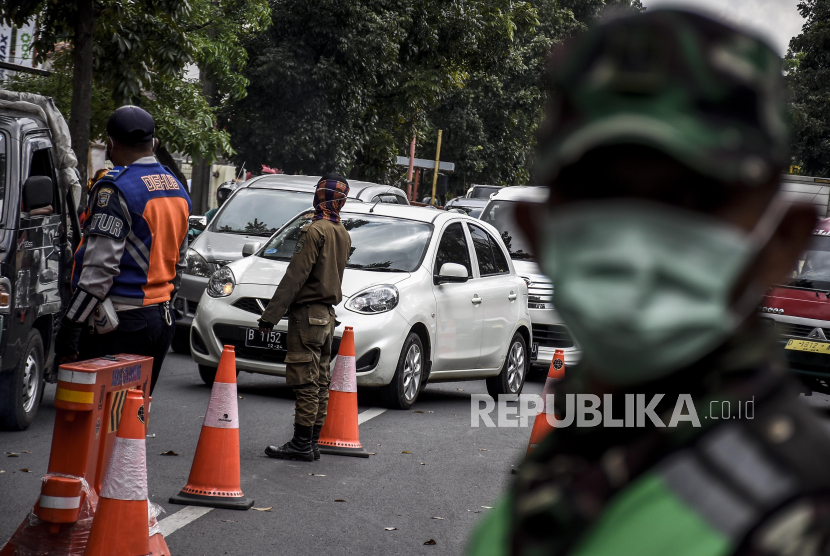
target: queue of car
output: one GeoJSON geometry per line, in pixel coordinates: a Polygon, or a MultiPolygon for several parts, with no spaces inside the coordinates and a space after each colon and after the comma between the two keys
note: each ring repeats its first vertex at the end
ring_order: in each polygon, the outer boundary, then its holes
{"type": "MultiPolygon", "coordinates": [[[[409,204],[402,189],[353,181],[341,218],[351,236],[353,247],[343,279],[343,301],[336,308],[338,321],[332,353],[336,354],[345,325],[354,327],[358,386],[378,388],[388,407],[410,408],[427,382],[485,379],[490,394],[518,394],[532,365],[548,368],[556,349],[563,349],[568,366],[579,361],[580,351],[552,305],[553,284],[542,274],[515,221],[516,202],[546,202],[546,188],[473,185],[464,196],[450,201],[442,212],[432,207],[399,206],[409,204]]],[[[188,267],[176,307],[180,313],[178,350],[189,350],[205,383],[213,381],[223,345],[235,345],[239,371],[285,376],[285,318],[266,338],[255,326],[286,269],[300,230],[310,221],[312,196],[318,176],[277,176],[254,178],[237,189],[188,251],[188,267]]]]}

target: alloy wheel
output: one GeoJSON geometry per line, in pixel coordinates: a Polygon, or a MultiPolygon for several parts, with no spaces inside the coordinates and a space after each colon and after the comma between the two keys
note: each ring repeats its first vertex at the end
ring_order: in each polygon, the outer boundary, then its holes
{"type": "Polygon", "coordinates": [[[36,403],[36,397],[38,392],[39,376],[40,375],[37,362],[34,353],[30,353],[27,358],[23,373],[23,408],[26,413],[30,412],[36,403]]]}
{"type": "Polygon", "coordinates": [[[422,364],[421,350],[418,345],[413,343],[408,350],[404,361],[403,374],[403,386],[404,396],[408,402],[412,402],[418,394],[420,383],[422,364]]]}
{"type": "Polygon", "coordinates": [[[522,383],[523,376],[525,369],[525,358],[524,349],[521,343],[518,341],[512,344],[508,357],[507,381],[510,391],[514,393],[518,391],[522,383]]]}

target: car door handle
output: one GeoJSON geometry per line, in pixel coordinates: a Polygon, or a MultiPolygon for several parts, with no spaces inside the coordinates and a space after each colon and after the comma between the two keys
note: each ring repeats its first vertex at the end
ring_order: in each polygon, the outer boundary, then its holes
{"type": "Polygon", "coordinates": [[[481,298],[476,294],[471,300],[474,305],[477,305],[481,303],[482,302],[482,298],[481,298]]]}
{"type": "Polygon", "coordinates": [[[508,299],[511,301],[515,300],[517,298],[517,294],[511,291],[509,295],[508,294],[508,299]]]}

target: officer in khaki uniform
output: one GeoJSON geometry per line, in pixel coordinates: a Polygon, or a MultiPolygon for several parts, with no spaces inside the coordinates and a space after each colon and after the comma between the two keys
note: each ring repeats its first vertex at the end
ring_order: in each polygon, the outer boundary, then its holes
{"type": "Polygon", "coordinates": [[[342,300],[341,284],[345,267],[351,248],[350,236],[340,221],[339,212],[345,202],[349,189],[347,181],[337,174],[328,174],[318,182],[314,202],[315,214],[312,221],[300,233],[292,259],[275,293],[259,321],[260,331],[267,332],[288,312],[289,319],[287,340],[286,377],[288,384],[292,385],[296,396],[294,438],[280,447],[268,446],[264,452],[272,458],[311,461],[320,458],[317,442],[325,420],[329,395],[331,347],[335,325],[335,312],[333,307],[342,300]]]}

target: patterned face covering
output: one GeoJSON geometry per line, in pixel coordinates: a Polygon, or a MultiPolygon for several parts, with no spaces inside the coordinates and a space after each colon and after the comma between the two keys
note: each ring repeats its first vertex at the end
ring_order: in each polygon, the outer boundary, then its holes
{"type": "Polygon", "coordinates": [[[336,223],[341,221],[339,213],[346,200],[349,189],[349,185],[343,181],[335,179],[327,179],[323,178],[318,182],[314,202],[315,214],[312,220],[326,219],[336,223]]]}

